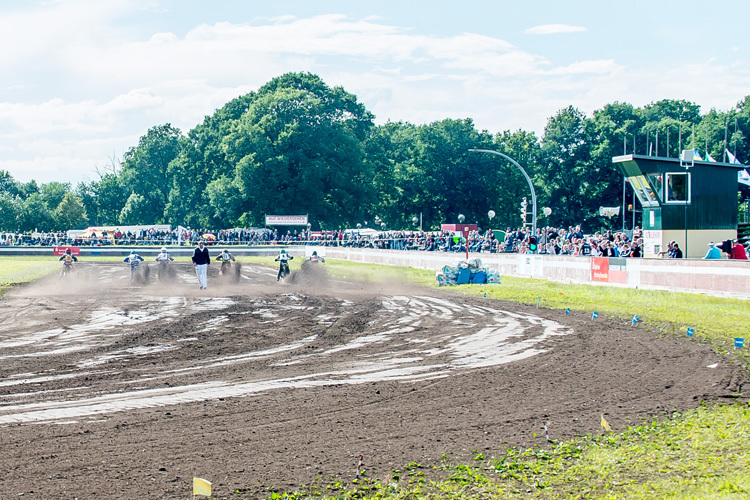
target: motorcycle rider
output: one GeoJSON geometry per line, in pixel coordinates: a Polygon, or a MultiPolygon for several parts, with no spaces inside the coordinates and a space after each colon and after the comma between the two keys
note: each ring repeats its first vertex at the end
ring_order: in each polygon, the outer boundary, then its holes
{"type": "Polygon", "coordinates": [[[61,256],[58,260],[63,261],[63,265],[61,269],[60,276],[62,276],[68,272],[73,270],[72,266],[73,262],[77,262],[77,258],[72,254],[71,249],[66,249],[65,254],[61,256]]]}
{"type": "Polygon", "coordinates": [[[166,247],[162,247],[160,253],[156,256],[155,260],[160,263],[164,263],[174,261],[174,258],[167,252],[167,248],[166,247]]]}
{"type": "Polygon", "coordinates": [[[293,259],[294,257],[288,254],[285,249],[281,249],[278,255],[275,260],[276,261],[280,262],[278,275],[277,276],[277,281],[279,281],[284,275],[289,273],[288,261],[293,259]]]}
{"type": "Polygon", "coordinates": [[[156,256],[155,260],[158,264],[159,279],[164,279],[169,277],[167,265],[168,267],[169,262],[174,261],[174,259],[168,252],[166,247],[162,247],[160,253],[156,256]]]}
{"type": "Polygon", "coordinates": [[[235,258],[226,248],[222,250],[219,256],[217,256],[215,260],[221,262],[219,273],[221,275],[223,275],[224,269],[228,266],[230,262],[235,262],[235,258]]]}
{"type": "Polygon", "coordinates": [[[320,262],[325,262],[325,259],[317,254],[317,251],[313,251],[312,255],[306,261],[316,263],[320,262]]]}
{"type": "Polygon", "coordinates": [[[132,250],[130,254],[122,261],[130,263],[130,278],[132,279],[134,274],[137,272],[140,267],[140,261],[144,261],[143,257],[137,254],[136,250],[132,250]]]}

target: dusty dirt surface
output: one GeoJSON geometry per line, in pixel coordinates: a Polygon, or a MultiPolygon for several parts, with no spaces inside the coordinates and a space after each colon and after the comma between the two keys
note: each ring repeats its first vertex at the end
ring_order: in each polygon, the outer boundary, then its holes
{"type": "Polygon", "coordinates": [[[210,267],[208,290],[199,290],[192,266],[178,264],[173,282],[159,282],[155,271],[146,286],[131,286],[123,265],[81,263],[71,279],[52,277],[14,289],[0,298],[0,491],[1,498],[80,499],[189,499],[194,475],[212,481],[214,498],[265,498],[272,492],[338,479],[353,480],[360,453],[368,476],[384,478],[408,463],[439,464],[444,454],[454,461],[469,459],[475,450],[490,456],[510,446],[546,446],[543,427],[546,422],[552,440],[599,432],[602,413],[615,430],[647,418],[697,406],[702,401],[726,401],[746,383],[744,373],[697,341],[655,334],[621,321],[457,295],[444,290],[318,278],[276,283],[276,269],[244,264],[240,282],[220,284],[215,265],[210,267]]]}

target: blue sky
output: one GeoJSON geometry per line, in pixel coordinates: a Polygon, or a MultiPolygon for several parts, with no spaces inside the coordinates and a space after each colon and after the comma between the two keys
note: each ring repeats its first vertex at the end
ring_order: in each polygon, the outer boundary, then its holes
{"type": "Polygon", "coordinates": [[[120,158],[151,127],[168,122],[186,132],[227,101],[257,88],[274,77],[293,70],[317,73],[331,86],[342,85],[376,115],[376,123],[402,120],[420,124],[447,118],[473,118],[477,126],[493,133],[521,128],[541,134],[548,118],[570,104],[589,114],[608,103],[621,100],[639,106],[665,98],[687,99],[701,105],[702,111],[730,109],[750,92],[750,43],[746,34],[750,3],[745,0],[706,2],[643,1],[617,2],[589,1],[379,1],[375,2],[311,1],[47,0],[0,2],[0,116],[0,167],[21,181],[91,181],[120,158]]]}

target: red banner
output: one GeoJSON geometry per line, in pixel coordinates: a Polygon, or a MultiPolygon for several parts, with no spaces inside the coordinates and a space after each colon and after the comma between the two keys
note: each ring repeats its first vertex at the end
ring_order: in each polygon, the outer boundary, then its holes
{"type": "Polygon", "coordinates": [[[591,281],[609,282],[609,259],[605,257],[592,257],[591,262],[591,281]]]}
{"type": "Polygon", "coordinates": [[[80,255],[80,247],[73,247],[75,246],[67,247],[60,246],[58,247],[54,247],[53,250],[53,255],[57,256],[61,256],[65,254],[66,250],[70,249],[72,255],[80,255]]]}

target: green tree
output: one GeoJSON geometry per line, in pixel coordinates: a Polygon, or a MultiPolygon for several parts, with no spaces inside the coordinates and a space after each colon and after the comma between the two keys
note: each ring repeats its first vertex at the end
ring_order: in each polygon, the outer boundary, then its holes
{"type": "Polygon", "coordinates": [[[230,219],[217,219],[210,214],[225,213],[224,209],[210,211],[208,205],[210,201],[206,190],[209,183],[223,176],[234,178],[236,163],[228,160],[223,141],[240,118],[247,110],[254,97],[255,93],[248,93],[229,102],[210,116],[205,117],[204,122],[188,132],[186,139],[182,140],[178,157],[170,163],[169,170],[171,184],[166,211],[168,220],[194,227],[203,227],[226,224],[239,214],[226,214],[230,219]]]}
{"type": "Polygon", "coordinates": [[[57,228],[64,230],[77,229],[83,229],[87,227],[88,219],[85,207],[81,199],[73,193],[70,192],[65,195],[60,203],[56,208],[54,212],[54,216],[57,228]]]}
{"type": "Polygon", "coordinates": [[[0,192],[0,230],[7,231],[18,231],[20,228],[18,218],[21,208],[22,202],[18,196],[10,194],[6,192],[0,192]]]}
{"type": "Polygon", "coordinates": [[[17,196],[21,193],[20,188],[20,184],[12,176],[9,172],[0,169],[0,194],[7,194],[11,196],[17,196]]]}
{"type": "Polygon", "coordinates": [[[127,225],[135,225],[152,223],[152,214],[149,213],[149,204],[144,196],[136,193],[131,193],[121,211],[119,218],[120,224],[127,225]]]}
{"type": "Polygon", "coordinates": [[[50,210],[47,203],[40,193],[36,192],[27,197],[21,204],[18,216],[18,226],[21,231],[47,231],[60,229],[54,226],[54,218],[53,211],[50,210]]]}
{"type": "Polygon", "coordinates": [[[535,183],[541,186],[545,201],[557,216],[554,220],[560,225],[565,226],[584,222],[596,214],[595,208],[602,200],[592,200],[593,180],[598,176],[591,176],[592,164],[586,116],[581,112],[571,106],[560,111],[548,121],[543,135],[541,166],[535,177],[535,183]]]}
{"type": "Polygon", "coordinates": [[[377,194],[371,206],[363,208],[364,213],[356,214],[358,221],[377,216],[391,229],[404,229],[410,227],[412,218],[419,205],[418,193],[406,193],[404,183],[412,175],[416,151],[417,127],[412,124],[403,122],[390,122],[373,128],[364,143],[366,168],[373,173],[373,189],[377,194]],[[410,205],[404,205],[411,198],[410,205]]]}
{"type": "Polygon", "coordinates": [[[57,206],[61,203],[66,194],[71,191],[71,187],[69,183],[54,182],[50,182],[41,185],[40,190],[41,196],[50,212],[54,211],[57,206]]]}
{"type": "MultiPolygon", "coordinates": [[[[506,160],[484,154],[485,165],[481,168],[485,169],[491,177],[487,179],[497,187],[497,193],[491,201],[489,208],[496,212],[496,217],[490,225],[497,228],[517,228],[523,223],[519,212],[521,200],[526,197],[531,204],[531,195],[527,180],[516,166],[506,160]]],[[[537,171],[541,148],[539,140],[533,132],[519,130],[515,132],[506,131],[495,136],[493,149],[509,156],[521,165],[532,179],[537,171]]],[[[535,190],[539,197],[538,202],[540,209],[545,204],[542,195],[543,193],[535,183],[535,190]]],[[[528,223],[533,220],[528,216],[528,223]]],[[[478,156],[474,154],[472,159],[478,156]]]]}
{"type": "Polygon", "coordinates": [[[146,135],[140,138],[138,146],[129,149],[123,156],[122,170],[120,174],[120,182],[128,192],[138,194],[142,199],[140,207],[149,214],[150,222],[159,223],[165,221],[165,212],[172,183],[169,174],[169,164],[177,157],[180,150],[180,143],[181,131],[169,124],[150,128],[146,135]]]}
{"type": "Polygon", "coordinates": [[[223,143],[229,161],[236,165],[233,184],[241,196],[240,214],[235,218],[247,225],[262,224],[264,214],[308,214],[313,222],[336,227],[342,225],[371,205],[375,195],[372,185],[372,174],[363,160],[364,152],[363,143],[372,124],[372,115],[352,96],[339,87],[329,88],[318,76],[306,73],[290,73],[274,79],[259,90],[246,112],[233,127],[223,143]]]}
{"type": "MultiPolygon", "coordinates": [[[[492,139],[490,133],[477,131],[471,119],[447,119],[418,127],[414,167],[403,180],[404,194],[403,206],[407,213],[424,213],[425,227],[438,228],[443,223],[457,223],[458,214],[464,214],[467,222],[477,222],[485,220],[490,200],[496,199],[498,194],[495,183],[487,180],[487,172],[497,169],[477,168],[477,163],[469,163],[468,158],[470,148],[491,149],[492,139]]],[[[478,162],[489,162],[485,157],[478,162]]]]}

